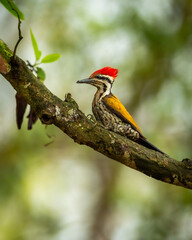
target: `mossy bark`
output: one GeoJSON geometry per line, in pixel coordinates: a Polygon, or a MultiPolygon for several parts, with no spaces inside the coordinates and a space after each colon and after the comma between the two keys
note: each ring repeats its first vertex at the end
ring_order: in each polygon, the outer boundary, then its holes
{"type": "Polygon", "coordinates": [[[141,172],[158,180],[187,188],[192,189],[192,169],[190,160],[180,162],[158,152],[146,148],[126,138],[105,129],[101,126],[93,121],[87,118],[79,108],[77,104],[70,94],[67,94],[65,100],[61,100],[56,96],[42,83],[34,76],[23,60],[16,56],[14,60],[12,56],[12,51],[8,48],[4,42],[0,40],[0,72],[10,83],[20,96],[22,96],[38,115],[43,124],[53,124],[59,128],[77,143],[86,145],[103,154],[125,165],[141,172]]]}

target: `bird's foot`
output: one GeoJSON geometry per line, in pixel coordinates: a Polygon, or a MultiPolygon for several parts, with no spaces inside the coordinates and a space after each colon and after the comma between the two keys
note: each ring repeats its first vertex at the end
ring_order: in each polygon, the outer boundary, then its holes
{"type": "Polygon", "coordinates": [[[192,160],[187,158],[186,158],[182,160],[182,162],[185,166],[187,168],[192,169],[192,160]]]}
{"type": "Polygon", "coordinates": [[[87,117],[92,123],[97,123],[95,118],[92,114],[88,114],[87,117]]]}

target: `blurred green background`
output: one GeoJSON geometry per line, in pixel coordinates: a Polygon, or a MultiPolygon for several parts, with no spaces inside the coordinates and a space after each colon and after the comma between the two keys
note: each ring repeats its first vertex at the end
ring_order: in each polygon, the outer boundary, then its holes
{"type": "MultiPolygon", "coordinates": [[[[113,92],[124,104],[135,119],[149,141],[174,158],[180,160],[192,157],[192,33],[192,0],[186,0],[117,0],[99,0],[95,1],[81,0],[36,0],[31,1],[17,0],[16,3],[26,16],[22,24],[22,33],[24,37],[17,52],[20,57],[33,63],[35,59],[30,38],[30,27],[33,31],[43,55],[56,52],[63,55],[56,63],[42,65],[47,74],[46,85],[53,93],[63,99],[66,93],[70,92],[86,115],[91,113],[91,104],[95,88],[87,85],[77,85],[75,81],[89,76],[92,72],[105,66],[119,68],[119,75],[113,87],[113,92]]],[[[0,225],[0,240],[110,240],[192,240],[192,192],[186,189],[159,182],[107,158],[87,147],[78,145],[54,126],[44,126],[38,121],[31,131],[27,131],[27,122],[26,118],[20,131],[16,129],[14,88],[0,75],[0,225]]],[[[17,20],[0,5],[0,37],[13,49],[18,37],[17,20]]]]}

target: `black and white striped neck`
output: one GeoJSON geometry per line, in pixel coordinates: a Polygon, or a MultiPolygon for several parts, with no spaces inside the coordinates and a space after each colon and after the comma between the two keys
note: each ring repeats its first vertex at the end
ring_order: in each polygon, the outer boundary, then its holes
{"type": "Polygon", "coordinates": [[[95,85],[97,88],[98,89],[95,95],[94,100],[95,104],[97,102],[99,102],[106,96],[110,94],[111,94],[111,90],[113,81],[113,78],[109,76],[105,75],[98,75],[93,79],[97,80],[97,84],[95,85]]]}

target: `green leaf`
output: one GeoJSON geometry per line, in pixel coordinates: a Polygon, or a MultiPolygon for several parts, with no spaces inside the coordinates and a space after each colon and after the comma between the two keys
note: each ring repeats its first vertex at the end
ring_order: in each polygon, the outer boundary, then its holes
{"type": "Polygon", "coordinates": [[[12,0],[9,0],[10,1],[11,5],[9,4],[8,0],[4,0],[0,0],[0,3],[12,14],[17,18],[18,18],[17,14],[18,12],[18,14],[20,19],[23,20],[24,20],[24,14],[23,14],[12,0]],[[14,11],[17,11],[17,13],[16,12],[14,11]],[[12,7],[10,6],[12,5],[12,7]]]}
{"type": "Polygon", "coordinates": [[[31,38],[34,51],[36,59],[37,62],[40,58],[41,56],[41,51],[39,50],[37,42],[33,33],[32,30],[30,30],[31,34],[31,38]]]}
{"type": "Polygon", "coordinates": [[[39,67],[37,67],[37,75],[41,81],[44,81],[46,77],[46,75],[43,69],[39,67]]]}
{"type": "Polygon", "coordinates": [[[59,54],[52,54],[45,56],[41,61],[41,63],[50,63],[56,61],[60,58],[61,55],[59,54]]]}

